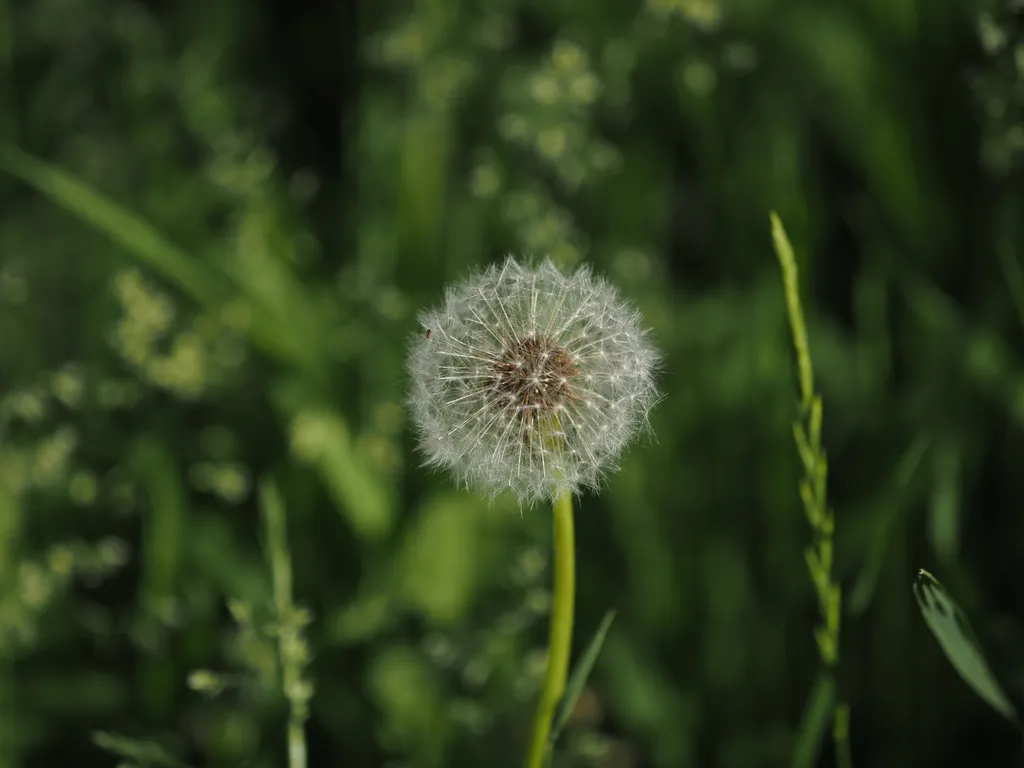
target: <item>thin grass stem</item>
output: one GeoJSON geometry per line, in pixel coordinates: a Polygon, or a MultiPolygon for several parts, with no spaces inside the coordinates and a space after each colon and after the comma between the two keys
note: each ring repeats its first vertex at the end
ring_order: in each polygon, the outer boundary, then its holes
{"type": "Polygon", "coordinates": [[[266,530],[268,556],[270,561],[274,604],[277,616],[278,652],[282,678],[282,688],[289,707],[287,730],[288,768],[307,768],[307,753],[304,725],[308,715],[308,688],[303,679],[303,668],[307,654],[302,633],[302,623],[293,601],[291,559],[287,539],[284,504],[276,485],[266,480],[260,487],[260,498],[266,530]]]}
{"type": "MultiPolygon", "coordinates": [[[[794,424],[794,438],[805,474],[799,485],[800,495],[808,521],[812,529],[812,542],[804,551],[808,572],[818,597],[821,622],[814,632],[824,670],[818,692],[828,691],[828,696],[816,695],[812,702],[826,702],[833,725],[832,733],[837,763],[842,768],[853,768],[849,739],[849,705],[834,693],[836,668],[839,662],[842,591],[833,574],[835,517],[827,499],[828,466],[821,439],[822,417],[822,401],[814,386],[814,373],[800,296],[798,269],[794,252],[779,217],[773,212],[770,217],[774,245],[782,273],[787,311],[797,363],[800,398],[800,417],[794,424]]],[[[814,716],[805,717],[798,735],[793,760],[794,768],[810,764],[818,752],[828,719],[819,705],[807,708],[814,716]]]]}

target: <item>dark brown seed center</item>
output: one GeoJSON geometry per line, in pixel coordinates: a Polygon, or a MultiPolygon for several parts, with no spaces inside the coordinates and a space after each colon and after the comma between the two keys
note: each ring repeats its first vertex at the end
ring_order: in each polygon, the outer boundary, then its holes
{"type": "Polygon", "coordinates": [[[560,405],[575,398],[573,387],[574,380],[580,371],[571,356],[563,349],[536,337],[530,337],[504,350],[492,362],[492,375],[488,381],[490,389],[502,406],[521,411],[525,418],[532,420],[540,412],[552,412],[560,405]]]}

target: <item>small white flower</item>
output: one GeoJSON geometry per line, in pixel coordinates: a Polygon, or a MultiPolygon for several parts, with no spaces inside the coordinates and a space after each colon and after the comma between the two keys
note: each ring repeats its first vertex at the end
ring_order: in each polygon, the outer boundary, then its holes
{"type": "Polygon", "coordinates": [[[603,472],[612,468],[625,445],[647,422],[648,413],[659,397],[653,376],[660,356],[649,342],[639,314],[624,301],[612,285],[583,268],[564,276],[549,259],[534,268],[509,258],[500,266],[495,265],[448,289],[442,306],[420,315],[425,332],[413,341],[409,362],[412,384],[409,402],[427,464],[452,470],[461,481],[494,494],[509,488],[525,503],[597,486],[603,472]]]}

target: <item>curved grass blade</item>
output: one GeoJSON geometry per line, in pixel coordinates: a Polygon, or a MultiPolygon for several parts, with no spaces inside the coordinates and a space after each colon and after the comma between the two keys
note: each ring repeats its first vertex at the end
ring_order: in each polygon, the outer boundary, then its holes
{"type": "Polygon", "coordinates": [[[890,548],[890,541],[894,527],[903,519],[914,492],[913,484],[925,456],[932,448],[932,438],[928,435],[919,435],[904,454],[898,464],[892,480],[871,505],[882,508],[882,512],[870,545],[866,561],[852,588],[848,602],[851,614],[860,615],[868,608],[874,594],[883,565],[890,548]]]}
{"type": "Polygon", "coordinates": [[[158,744],[151,741],[143,741],[104,731],[97,731],[92,734],[92,740],[98,747],[123,759],[130,765],[138,766],[142,768],[189,768],[189,766],[174,757],[158,744]]]}
{"type": "Polygon", "coordinates": [[[575,668],[571,673],[562,697],[556,710],[549,738],[549,745],[553,745],[567,724],[569,719],[593,669],[609,630],[616,614],[615,610],[609,610],[603,618],[601,623],[575,668]]]}
{"type": "Polygon", "coordinates": [[[62,170],[34,158],[13,147],[0,145],[0,166],[118,243],[128,251],[178,285],[201,303],[209,303],[220,297],[213,291],[209,273],[188,254],[171,244],[148,223],[90,188],[62,170]]]}
{"type": "Polygon", "coordinates": [[[349,425],[338,410],[322,400],[298,378],[288,378],[275,385],[271,390],[272,401],[283,418],[291,422],[292,438],[295,443],[308,443],[298,451],[318,472],[335,505],[362,538],[379,541],[389,534],[394,524],[394,510],[383,478],[368,465],[365,455],[358,450],[349,425]]]}
{"type": "MultiPolygon", "coordinates": [[[[118,244],[137,259],[177,285],[201,305],[209,309],[221,308],[236,292],[230,286],[230,276],[220,268],[200,260],[173,244],[148,222],[63,170],[33,157],[12,146],[0,144],[0,168],[19,179],[118,244]]],[[[292,331],[292,324],[248,295],[248,303],[254,310],[247,331],[254,344],[274,356],[309,367],[312,347],[309,340],[292,331]]]]}
{"type": "Polygon", "coordinates": [[[915,595],[925,621],[937,640],[947,658],[962,678],[985,702],[1013,724],[1019,725],[1019,716],[1015,708],[1001,688],[984,657],[979,644],[963,612],[938,580],[922,568],[913,586],[915,595]]]}

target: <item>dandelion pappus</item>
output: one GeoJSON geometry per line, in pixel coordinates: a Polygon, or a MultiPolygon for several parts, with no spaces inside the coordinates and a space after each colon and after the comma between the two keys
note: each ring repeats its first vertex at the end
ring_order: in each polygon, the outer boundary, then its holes
{"type": "Polygon", "coordinates": [[[496,494],[507,489],[527,503],[579,492],[584,487],[596,487],[630,440],[647,427],[649,412],[659,398],[656,376],[660,357],[633,307],[619,297],[613,286],[584,267],[565,274],[549,259],[537,263],[520,263],[509,257],[447,288],[443,302],[423,314],[419,330],[425,343],[413,345],[408,362],[412,387],[408,399],[426,463],[451,470],[462,482],[496,494]],[[440,328],[435,339],[431,329],[440,328]]]}

